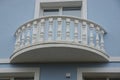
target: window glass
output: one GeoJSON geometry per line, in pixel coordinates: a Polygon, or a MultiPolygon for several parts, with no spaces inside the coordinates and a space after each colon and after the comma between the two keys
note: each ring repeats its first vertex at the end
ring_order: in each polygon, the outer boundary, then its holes
{"type": "Polygon", "coordinates": [[[0,78],[0,80],[9,80],[11,79],[0,78]]]}
{"type": "Polygon", "coordinates": [[[108,80],[120,80],[120,78],[111,78],[108,80]]]}
{"type": "Polygon", "coordinates": [[[80,17],[81,13],[81,7],[63,7],[63,15],[67,15],[70,16],[68,15],[73,16],[80,17]]]}
{"type": "Polygon", "coordinates": [[[86,78],[83,80],[106,80],[106,78],[86,78]]]}
{"type": "Polygon", "coordinates": [[[20,76],[20,78],[18,77],[13,79],[16,80],[34,80],[34,78],[32,77],[21,78],[20,76]]]}
{"type": "Polygon", "coordinates": [[[59,13],[59,9],[44,9],[43,14],[43,16],[56,15],[60,14],[59,13]]]}

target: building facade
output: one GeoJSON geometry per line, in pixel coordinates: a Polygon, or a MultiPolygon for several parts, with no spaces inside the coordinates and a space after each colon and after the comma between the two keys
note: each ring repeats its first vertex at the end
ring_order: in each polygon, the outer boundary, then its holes
{"type": "Polygon", "coordinates": [[[120,39],[119,36],[120,32],[119,30],[120,18],[119,14],[120,10],[119,0],[10,0],[0,0],[0,22],[1,26],[0,33],[1,31],[0,38],[0,51],[1,49],[0,58],[0,80],[120,80],[120,51],[119,47],[120,43],[119,44],[120,39]]]}

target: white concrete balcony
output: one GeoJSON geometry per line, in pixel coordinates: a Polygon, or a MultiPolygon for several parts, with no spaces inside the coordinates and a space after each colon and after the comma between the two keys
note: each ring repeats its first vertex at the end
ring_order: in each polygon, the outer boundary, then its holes
{"type": "Polygon", "coordinates": [[[15,43],[15,49],[11,57],[10,56],[11,62],[12,63],[22,63],[43,62],[106,62],[109,60],[109,56],[106,53],[104,47],[104,35],[106,32],[101,26],[91,21],[83,19],[73,17],[63,16],[46,16],[48,17],[44,17],[32,20],[26,23],[19,27],[15,33],[16,42],[15,43]]]}

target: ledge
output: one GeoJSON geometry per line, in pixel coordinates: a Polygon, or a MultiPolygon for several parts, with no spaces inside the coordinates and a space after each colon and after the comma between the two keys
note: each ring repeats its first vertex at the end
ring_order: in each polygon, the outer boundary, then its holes
{"type": "Polygon", "coordinates": [[[28,63],[39,62],[43,63],[50,62],[108,62],[109,58],[107,54],[99,50],[86,46],[81,45],[79,44],[67,42],[45,42],[43,43],[34,45],[27,47],[25,47],[16,52],[15,51],[13,55],[12,55],[10,59],[11,63],[28,63]]]}

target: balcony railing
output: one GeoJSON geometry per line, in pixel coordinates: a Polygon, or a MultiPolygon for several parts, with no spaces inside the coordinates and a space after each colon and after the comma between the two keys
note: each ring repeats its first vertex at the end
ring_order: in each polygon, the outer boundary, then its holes
{"type": "MultiPolygon", "coordinates": [[[[15,33],[15,37],[16,39],[14,52],[12,56],[11,57],[12,59],[16,56],[24,52],[25,51],[21,52],[21,51],[26,49],[31,47],[34,46],[41,45],[40,48],[45,44],[71,44],[71,46],[75,45],[84,47],[85,48],[86,46],[87,50],[87,51],[91,50],[90,52],[94,50],[99,51],[94,53],[96,53],[100,55],[106,55],[104,56],[107,60],[108,58],[108,56],[105,51],[104,44],[104,36],[106,32],[105,31],[101,26],[91,21],[83,19],[73,17],[65,16],[45,16],[47,17],[43,17],[36,19],[32,20],[26,23],[19,27],[15,33]]],[[[47,54],[49,52],[48,50],[47,54]]],[[[54,50],[53,53],[55,53],[54,50]]]]}
{"type": "Polygon", "coordinates": [[[80,45],[91,47],[99,50],[103,52],[105,52],[104,45],[104,34],[106,33],[104,29],[99,25],[95,23],[88,20],[76,18],[75,17],[61,16],[47,16],[49,17],[44,17],[33,20],[28,22],[24,24],[20,27],[18,29],[15,34],[16,39],[15,46],[15,52],[25,47],[27,47],[33,45],[39,44],[47,42],[58,42],[62,41],[67,42],[76,43],[80,45]]]}

